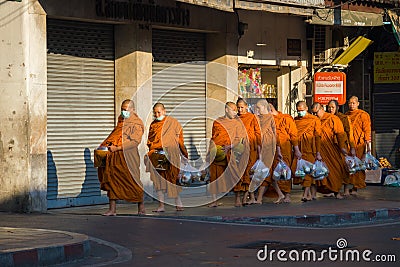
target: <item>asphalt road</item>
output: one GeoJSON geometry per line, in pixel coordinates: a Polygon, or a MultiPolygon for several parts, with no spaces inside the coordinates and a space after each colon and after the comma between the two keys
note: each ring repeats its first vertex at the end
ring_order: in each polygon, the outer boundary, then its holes
{"type": "Polygon", "coordinates": [[[225,224],[150,218],[143,218],[132,216],[105,217],[93,215],[55,214],[12,214],[2,213],[0,226],[36,228],[69,231],[85,234],[91,237],[92,250],[91,255],[87,260],[63,266],[281,266],[285,265],[298,266],[362,266],[399,266],[400,258],[400,240],[391,240],[400,236],[400,222],[396,222],[379,225],[370,225],[323,229],[319,228],[299,228],[225,224]],[[347,254],[343,253],[340,261],[340,252],[331,251],[337,249],[337,241],[343,237],[347,243],[345,251],[353,250],[347,254]],[[260,261],[257,256],[262,259],[265,255],[265,245],[270,258],[272,249],[277,250],[285,250],[286,255],[280,254],[281,259],[287,258],[287,262],[280,261],[276,251],[272,256],[272,261],[269,257],[264,261],[260,261]],[[391,262],[378,262],[373,260],[379,254],[391,262]],[[324,262],[318,261],[308,261],[315,255],[310,251],[315,251],[316,259],[320,258],[324,262]],[[358,253],[360,261],[351,261],[358,253]],[[365,262],[362,257],[363,251],[366,258],[372,262],[365,262]],[[295,261],[298,256],[300,260],[304,254],[304,261],[295,261]],[[368,254],[367,250],[371,250],[373,254],[368,254]],[[394,256],[397,262],[393,262],[394,256]]]}

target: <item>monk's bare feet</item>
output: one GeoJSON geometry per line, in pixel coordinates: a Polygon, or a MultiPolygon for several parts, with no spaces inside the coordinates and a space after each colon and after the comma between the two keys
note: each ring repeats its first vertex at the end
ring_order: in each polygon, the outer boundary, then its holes
{"type": "Polygon", "coordinates": [[[291,201],[290,194],[286,194],[284,199],[284,203],[290,203],[291,201]]]}
{"type": "Polygon", "coordinates": [[[157,212],[155,213],[160,212],[165,212],[165,208],[164,207],[161,207],[157,208],[158,209],[151,211],[153,212],[157,212]]]}
{"type": "Polygon", "coordinates": [[[146,211],[145,210],[144,203],[142,202],[140,203],[138,203],[138,215],[145,215],[146,211]]]}
{"type": "Polygon", "coordinates": [[[357,189],[352,189],[351,191],[350,189],[350,194],[355,197],[359,196],[358,195],[357,189]]]}
{"type": "Polygon", "coordinates": [[[180,206],[176,206],[176,211],[184,211],[184,207],[180,206]]]}
{"type": "Polygon", "coordinates": [[[342,193],[335,193],[335,198],[338,199],[343,199],[344,197],[340,194],[342,193]]]}
{"type": "Polygon", "coordinates": [[[234,206],[237,207],[242,207],[244,203],[242,205],[242,200],[239,195],[240,194],[237,194],[235,199],[235,203],[234,206]]]}
{"type": "Polygon", "coordinates": [[[109,210],[105,213],[101,215],[104,216],[116,216],[116,212],[114,212],[110,210],[109,210]]]}
{"type": "Polygon", "coordinates": [[[273,202],[276,204],[278,204],[283,203],[283,202],[285,198],[285,196],[284,195],[280,196],[279,196],[277,200],[273,202]]]}
{"type": "Polygon", "coordinates": [[[335,194],[333,193],[328,193],[330,194],[325,194],[322,196],[327,197],[335,197],[335,194]]]}

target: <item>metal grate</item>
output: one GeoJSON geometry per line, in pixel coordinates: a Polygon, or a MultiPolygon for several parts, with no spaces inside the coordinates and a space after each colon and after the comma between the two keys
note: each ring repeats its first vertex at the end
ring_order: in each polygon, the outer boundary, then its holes
{"type": "Polygon", "coordinates": [[[47,108],[48,180],[47,200],[49,208],[93,204],[104,201],[101,195],[96,169],[93,167],[92,152],[113,129],[115,120],[114,115],[114,49],[113,26],[104,24],[87,23],[49,19],[47,25],[47,43],[48,47],[47,66],[48,89],[47,94],[47,108]]]}
{"type": "Polygon", "coordinates": [[[325,57],[325,50],[326,50],[325,46],[326,30],[326,26],[316,25],[314,27],[314,52],[315,54],[314,59],[314,63],[315,63],[319,64],[324,62],[326,58],[325,57]]]}
{"type": "MultiPolygon", "coordinates": [[[[153,94],[152,92],[153,102],[162,102],[166,107],[168,114],[176,118],[182,125],[184,133],[185,144],[188,150],[190,159],[195,160],[206,153],[206,87],[205,80],[206,76],[205,53],[205,35],[200,33],[195,33],[159,30],[153,30],[153,52],[154,60],[152,68],[153,74],[152,82],[153,94]]],[[[199,160],[198,165],[202,164],[199,160]]]]}

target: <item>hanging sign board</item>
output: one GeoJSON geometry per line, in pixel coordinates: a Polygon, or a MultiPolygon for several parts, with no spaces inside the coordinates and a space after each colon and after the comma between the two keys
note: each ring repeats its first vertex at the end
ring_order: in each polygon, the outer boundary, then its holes
{"type": "Polygon", "coordinates": [[[314,102],[317,102],[323,105],[327,105],[330,100],[337,100],[340,106],[341,105],[345,104],[346,100],[346,77],[345,73],[341,72],[317,72],[314,76],[314,102]]]}

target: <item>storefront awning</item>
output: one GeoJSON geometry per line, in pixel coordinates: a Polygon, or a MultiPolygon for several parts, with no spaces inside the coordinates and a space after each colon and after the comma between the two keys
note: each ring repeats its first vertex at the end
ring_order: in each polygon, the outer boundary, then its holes
{"type": "Polygon", "coordinates": [[[176,1],[192,4],[217,9],[230,12],[233,12],[233,1],[231,0],[186,0],[178,0],[176,1]]]}
{"type": "Polygon", "coordinates": [[[313,15],[309,23],[311,24],[324,25],[334,25],[334,24],[342,26],[363,26],[367,27],[376,26],[383,26],[383,18],[382,14],[364,12],[348,10],[341,10],[340,14],[340,18],[336,18],[336,20],[340,20],[340,24],[336,24],[335,21],[335,10],[331,9],[317,9],[313,15]]]}
{"type": "Polygon", "coordinates": [[[389,10],[388,12],[391,22],[394,34],[397,41],[400,46],[400,11],[389,10]]]}
{"type": "Polygon", "coordinates": [[[366,49],[369,45],[373,43],[373,41],[361,36],[359,36],[341,55],[332,62],[332,65],[347,65],[356,57],[366,49]]]}
{"type": "Polygon", "coordinates": [[[291,14],[303,16],[312,16],[315,7],[322,8],[325,4],[324,0],[284,0],[252,1],[239,0],[235,0],[235,8],[239,9],[250,10],[265,11],[269,12],[287,14],[291,14]]]}

